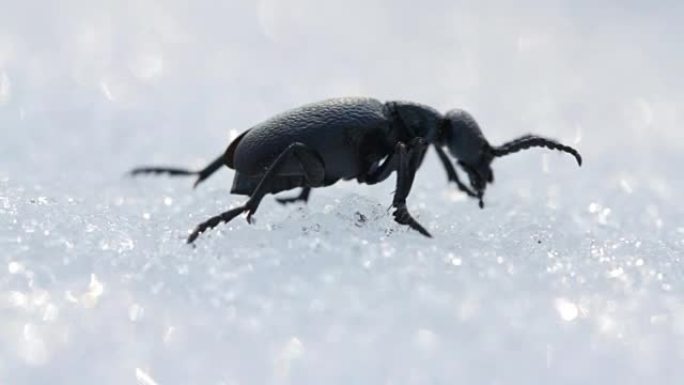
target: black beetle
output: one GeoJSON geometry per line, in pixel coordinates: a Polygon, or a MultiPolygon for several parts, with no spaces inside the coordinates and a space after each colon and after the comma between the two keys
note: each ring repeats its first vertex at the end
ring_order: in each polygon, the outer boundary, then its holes
{"type": "Polygon", "coordinates": [[[299,196],[277,200],[281,203],[307,201],[312,188],[332,185],[341,179],[346,180],[356,179],[359,183],[374,184],[385,180],[392,172],[397,171],[396,188],[392,204],[396,222],[409,226],[427,237],[431,235],[407,211],[406,202],[416,173],[422,162],[429,145],[433,145],[450,181],[455,182],[459,189],[470,196],[478,199],[480,207],[484,207],[483,198],[486,185],[494,180],[490,165],[494,158],[532,147],[544,147],[566,152],[574,156],[580,166],[583,160],[576,150],[553,140],[533,135],[526,135],[499,146],[490,146],[478,124],[469,113],[459,109],[454,109],[443,115],[433,108],[417,103],[399,101],[382,102],[371,98],[336,98],[299,107],[275,116],[242,133],[228,147],[226,152],[200,171],[161,167],[144,167],[133,169],[132,174],[160,173],[197,176],[195,187],[224,165],[236,171],[230,193],[250,196],[246,203],[209,219],[196,227],[187,240],[190,244],[203,232],[246,212],[249,223],[264,195],[299,187],[303,188],[299,196]],[[470,187],[463,184],[444,150],[444,145],[468,176],[470,187]]]}

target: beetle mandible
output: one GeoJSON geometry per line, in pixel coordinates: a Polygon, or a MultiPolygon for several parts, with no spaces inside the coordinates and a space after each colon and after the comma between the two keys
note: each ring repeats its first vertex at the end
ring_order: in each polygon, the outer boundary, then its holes
{"type": "Polygon", "coordinates": [[[383,181],[396,171],[396,187],[392,204],[394,219],[428,237],[430,233],[410,215],[405,204],[414,180],[429,146],[433,146],[451,182],[469,196],[478,199],[480,208],[484,208],[483,197],[487,184],[494,181],[491,163],[495,158],[533,147],[544,147],[572,154],[581,167],[582,159],[577,150],[550,139],[534,135],[526,135],[498,146],[490,145],[474,118],[464,110],[454,109],[443,115],[431,107],[417,103],[401,101],[391,101],[384,103],[372,98],[353,97],[329,99],[290,110],[275,116],[247,130],[232,141],[225,152],[200,171],[166,167],[141,167],[130,171],[133,175],[154,173],[181,176],[197,176],[195,187],[224,165],[235,170],[231,193],[250,197],[244,204],[213,217],[198,225],[186,240],[192,244],[201,233],[246,212],[249,224],[264,195],[300,187],[302,192],[296,197],[276,199],[281,203],[307,201],[312,188],[328,186],[338,181],[355,179],[360,183],[372,185],[383,181]],[[444,147],[469,178],[469,187],[462,182],[444,147]]]}

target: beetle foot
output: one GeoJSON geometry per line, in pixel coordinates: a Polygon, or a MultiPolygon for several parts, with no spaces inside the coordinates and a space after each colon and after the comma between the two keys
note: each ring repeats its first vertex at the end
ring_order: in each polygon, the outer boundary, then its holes
{"type": "Polygon", "coordinates": [[[197,188],[199,184],[203,182],[209,175],[204,175],[200,173],[198,173],[198,176],[196,180],[193,185],[193,188],[197,188]]]}
{"type": "Polygon", "coordinates": [[[452,182],[455,182],[457,186],[460,191],[465,193],[468,196],[473,198],[477,198],[479,196],[468,187],[459,180],[455,180],[452,182]]]}
{"type": "Polygon", "coordinates": [[[213,217],[200,224],[192,231],[187,240],[187,244],[192,244],[202,233],[215,227],[224,222],[228,222],[240,214],[249,209],[245,206],[240,206],[235,208],[221,214],[213,217]]]}
{"type": "Polygon", "coordinates": [[[430,238],[432,237],[430,233],[419,223],[410,215],[406,207],[402,205],[402,206],[397,207],[396,211],[393,214],[395,221],[401,224],[407,225],[411,228],[417,231],[423,235],[430,238]]]}
{"type": "Polygon", "coordinates": [[[307,201],[308,200],[298,196],[297,197],[283,198],[276,198],[277,202],[283,205],[288,205],[286,204],[301,202],[299,201],[306,203],[307,201]]]}
{"type": "Polygon", "coordinates": [[[164,167],[139,167],[127,172],[131,176],[136,176],[150,174],[165,174],[173,176],[187,176],[198,175],[198,172],[180,168],[164,167]]]}
{"type": "Polygon", "coordinates": [[[251,203],[251,201],[249,201],[244,205],[244,210],[247,211],[247,216],[246,220],[250,225],[254,223],[252,217],[254,213],[255,213],[259,203],[255,204],[251,203]]]}
{"type": "Polygon", "coordinates": [[[476,196],[477,197],[479,202],[478,202],[480,209],[484,209],[483,192],[481,191],[480,190],[476,196]]]}
{"type": "Polygon", "coordinates": [[[276,198],[276,201],[282,205],[286,205],[290,203],[295,203],[300,202],[307,203],[308,201],[311,190],[311,187],[303,187],[299,195],[287,198],[276,198]]]}

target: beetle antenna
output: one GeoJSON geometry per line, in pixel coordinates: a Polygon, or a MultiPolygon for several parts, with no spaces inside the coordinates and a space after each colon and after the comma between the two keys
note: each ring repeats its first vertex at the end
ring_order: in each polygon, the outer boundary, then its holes
{"type": "Polygon", "coordinates": [[[573,155],[580,166],[582,165],[582,158],[578,151],[571,147],[550,139],[534,135],[526,135],[494,148],[493,147],[492,152],[495,157],[500,157],[533,147],[544,147],[550,149],[562,151],[573,155]]]}

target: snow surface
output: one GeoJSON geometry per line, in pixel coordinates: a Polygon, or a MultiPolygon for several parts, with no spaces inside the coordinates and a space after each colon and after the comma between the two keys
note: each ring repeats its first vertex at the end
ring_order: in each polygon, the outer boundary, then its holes
{"type": "Polygon", "coordinates": [[[0,384],[648,384],[681,384],[684,377],[684,207],[681,202],[684,139],[683,10],[682,2],[549,1],[495,2],[408,1],[316,0],[202,2],[164,1],[6,1],[0,6],[0,384]],[[425,102],[438,108],[465,107],[475,115],[494,144],[528,132],[542,133],[579,147],[586,165],[578,169],[571,157],[538,149],[495,161],[496,184],[487,192],[485,211],[450,186],[433,153],[427,158],[409,200],[409,207],[435,237],[430,240],[393,223],[387,211],[394,182],[371,187],[345,183],[313,192],[310,204],[282,207],[265,198],[251,227],[241,218],[202,237],[194,249],[183,244],[188,231],[202,220],[244,200],[226,193],[232,176],[227,168],[193,192],[190,179],[126,178],[127,169],[145,163],[200,167],[222,151],[237,133],[281,110],[326,97],[357,94],[425,102]]]}

